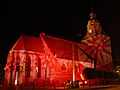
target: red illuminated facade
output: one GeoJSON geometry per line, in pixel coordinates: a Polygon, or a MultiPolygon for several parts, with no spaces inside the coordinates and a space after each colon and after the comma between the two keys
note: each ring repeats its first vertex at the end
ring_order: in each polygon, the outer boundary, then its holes
{"type": "Polygon", "coordinates": [[[88,31],[86,35],[81,42],[82,43],[78,43],[62,39],[41,33],[39,37],[35,37],[23,35],[21,35],[17,42],[15,44],[9,52],[7,59],[6,67],[4,68],[5,72],[5,78],[4,83],[7,85],[11,84],[15,85],[19,84],[19,85],[23,84],[26,85],[30,83],[33,83],[40,86],[43,81],[45,80],[51,84],[54,83],[59,84],[68,82],[68,80],[73,81],[73,78],[80,81],[83,79],[82,72],[86,67],[92,68],[96,68],[97,70],[112,71],[112,58],[110,42],[110,37],[107,36],[102,33],[102,29],[98,20],[94,19],[96,17],[94,13],[91,13],[90,19],[88,22],[88,26],[87,24],[88,31]],[[73,66],[74,68],[74,73],[76,74],[73,74],[73,66]]]}

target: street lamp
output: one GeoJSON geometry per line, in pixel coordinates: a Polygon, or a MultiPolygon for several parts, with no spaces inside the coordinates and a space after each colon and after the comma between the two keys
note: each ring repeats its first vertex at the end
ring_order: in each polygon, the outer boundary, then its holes
{"type": "Polygon", "coordinates": [[[12,88],[13,82],[13,66],[14,56],[14,52],[12,52],[12,58],[10,70],[10,79],[9,86],[9,90],[10,90],[14,89],[12,88]]]}
{"type": "Polygon", "coordinates": [[[117,69],[116,73],[118,74],[119,71],[117,69]]]}
{"type": "Polygon", "coordinates": [[[76,35],[78,36],[73,36],[72,51],[72,60],[73,58],[72,62],[73,74],[72,72],[73,78],[73,87],[75,87],[75,52],[74,54],[75,50],[75,46],[74,43],[75,45],[74,40],[76,37],[80,37],[82,35],[80,34],[76,35]]]}
{"type": "Polygon", "coordinates": [[[72,47],[72,53],[73,51],[72,55],[73,53],[72,58],[73,59],[72,62],[73,74],[73,87],[75,84],[75,67],[74,54],[74,41],[72,47]]]}

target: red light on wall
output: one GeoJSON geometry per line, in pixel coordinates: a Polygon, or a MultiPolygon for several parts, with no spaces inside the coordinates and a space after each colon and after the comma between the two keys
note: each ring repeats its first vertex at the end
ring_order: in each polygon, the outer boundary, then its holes
{"type": "Polygon", "coordinates": [[[36,67],[36,72],[38,72],[38,67],[36,67]]]}
{"type": "Polygon", "coordinates": [[[15,83],[15,87],[18,83],[18,72],[16,72],[15,83]]]}
{"type": "Polygon", "coordinates": [[[85,84],[87,84],[87,81],[84,81],[85,84]]]}
{"type": "Polygon", "coordinates": [[[17,84],[17,77],[15,80],[15,87],[17,84]]]}
{"type": "Polygon", "coordinates": [[[85,79],[81,73],[80,75],[82,80],[86,80],[85,79]]]}

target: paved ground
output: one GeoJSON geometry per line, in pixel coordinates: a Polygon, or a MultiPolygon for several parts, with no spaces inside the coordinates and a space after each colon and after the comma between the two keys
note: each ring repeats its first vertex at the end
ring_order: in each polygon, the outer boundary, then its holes
{"type": "Polygon", "coordinates": [[[120,90],[120,89],[120,85],[107,85],[103,86],[94,86],[81,88],[71,89],[69,90],[120,90]],[[119,89],[114,89],[115,88],[119,88],[119,89]],[[111,89],[112,87],[113,89],[111,89]]]}
{"type": "MultiPolygon", "coordinates": [[[[51,88],[47,89],[49,88],[39,88],[27,87],[21,88],[17,88],[14,90],[120,90],[120,85],[106,85],[104,86],[94,86],[88,87],[88,86],[83,88],[83,87],[77,88],[73,88],[71,89],[66,87],[66,88],[64,87],[60,87],[54,88],[55,87],[51,88]]],[[[4,86],[0,86],[0,90],[13,90],[13,89],[7,88],[5,87],[7,86],[2,87],[4,86]]]]}
{"type": "Polygon", "coordinates": [[[105,90],[120,90],[120,85],[115,86],[117,87],[113,87],[104,89],[105,90]]]}

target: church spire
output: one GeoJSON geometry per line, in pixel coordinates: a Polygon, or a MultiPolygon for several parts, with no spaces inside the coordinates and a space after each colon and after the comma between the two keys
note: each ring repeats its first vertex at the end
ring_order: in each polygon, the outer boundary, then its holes
{"type": "Polygon", "coordinates": [[[96,19],[96,15],[93,11],[93,8],[91,6],[91,10],[92,12],[90,14],[90,20],[88,21],[87,28],[87,33],[84,38],[85,39],[86,38],[90,38],[99,34],[101,34],[101,30],[102,28],[99,21],[96,19]]]}
{"type": "Polygon", "coordinates": [[[93,7],[91,7],[92,13],[91,11],[90,18],[91,19],[96,19],[96,15],[93,11],[93,7]]]}

